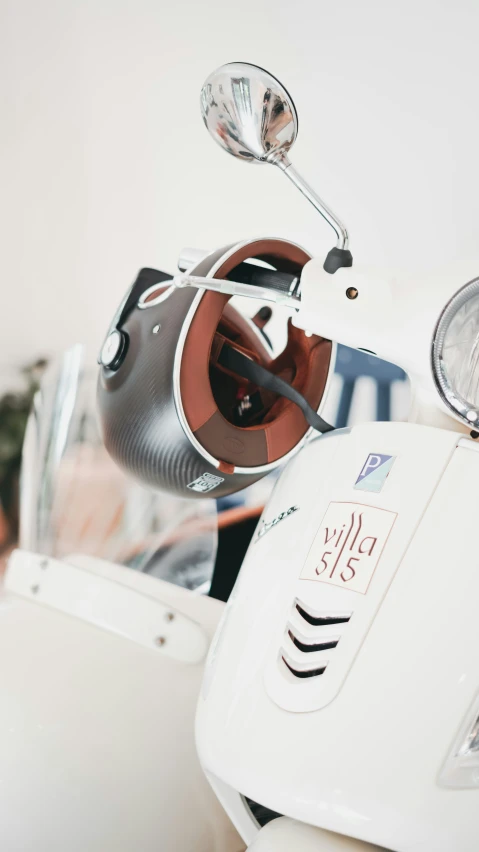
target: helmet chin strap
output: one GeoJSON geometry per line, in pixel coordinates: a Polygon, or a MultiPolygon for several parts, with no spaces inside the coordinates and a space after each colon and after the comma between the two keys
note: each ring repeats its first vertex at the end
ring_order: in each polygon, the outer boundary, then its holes
{"type": "Polygon", "coordinates": [[[312,428],[321,433],[332,431],[335,427],[329,424],[312,408],[303,395],[285,381],[252,360],[229,344],[224,343],[217,359],[218,364],[260,387],[273,392],[291,401],[300,408],[307,422],[312,428]]]}

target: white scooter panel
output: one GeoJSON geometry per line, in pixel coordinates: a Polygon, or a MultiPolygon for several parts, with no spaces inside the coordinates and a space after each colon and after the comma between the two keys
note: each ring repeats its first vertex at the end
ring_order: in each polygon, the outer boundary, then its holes
{"type": "Polygon", "coordinates": [[[201,762],[246,840],[255,836],[244,827],[245,797],[283,815],[400,852],[475,852],[479,830],[478,792],[471,773],[470,789],[449,790],[455,783],[453,766],[445,778],[443,770],[459,732],[474,705],[479,687],[478,645],[477,496],[479,454],[474,442],[454,432],[404,423],[374,423],[313,441],[284,471],[267,506],[210,651],[197,716],[197,741],[201,762]]]}

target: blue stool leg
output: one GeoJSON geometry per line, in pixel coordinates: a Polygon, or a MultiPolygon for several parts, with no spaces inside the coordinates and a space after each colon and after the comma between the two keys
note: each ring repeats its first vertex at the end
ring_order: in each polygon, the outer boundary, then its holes
{"type": "Polygon", "coordinates": [[[377,421],[389,421],[391,418],[391,382],[378,382],[377,391],[377,421]]]}
{"type": "Polygon", "coordinates": [[[355,385],[355,379],[344,379],[340,399],[336,421],[336,428],[342,428],[348,425],[352,399],[355,385]]]}

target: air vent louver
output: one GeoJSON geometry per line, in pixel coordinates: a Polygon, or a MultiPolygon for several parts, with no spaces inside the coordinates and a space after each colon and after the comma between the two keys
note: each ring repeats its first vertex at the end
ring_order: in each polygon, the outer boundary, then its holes
{"type": "Polygon", "coordinates": [[[350,614],[346,615],[326,615],[316,616],[306,610],[305,606],[296,601],[295,606],[296,609],[303,618],[310,624],[314,626],[331,626],[331,625],[347,623],[350,619],[350,614]]]}
{"type": "Polygon", "coordinates": [[[317,677],[323,675],[330,661],[330,655],[325,654],[334,650],[340,640],[343,627],[350,620],[352,613],[336,612],[314,612],[307,606],[297,599],[294,602],[291,620],[287,627],[285,637],[285,647],[281,648],[280,659],[289,672],[296,678],[301,679],[317,677]],[[303,630],[299,627],[303,623],[303,630]]]}
{"type": "Polygon", "coordinates": [[[335,640],[322,642],[310,643],[302,641],[295,635],[291,629],[287,631],[289,636],[297,648],[304,653],[310,653],[318,651],[323,651],[335,648],[339,640],[335,640]]]}

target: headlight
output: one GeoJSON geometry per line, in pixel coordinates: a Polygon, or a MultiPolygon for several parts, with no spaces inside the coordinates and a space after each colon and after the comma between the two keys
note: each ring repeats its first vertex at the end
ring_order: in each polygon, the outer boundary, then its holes
{"type": "Polygon", "coordinates": [[[474,706],[454,743],[452,750],[445,762],[439,775],[439,782],[441,786],[460,788],[479,788],[479,708],[477,698],[474,706]]]}
{"type": "Polygon", "coordinates": [[[471,281],[458,291],[444,309],[437,324],[432,351],[432,364],[434,377],[439,393],[448,407],[473,429],[479,430],[479,278],[471,281]]]}

